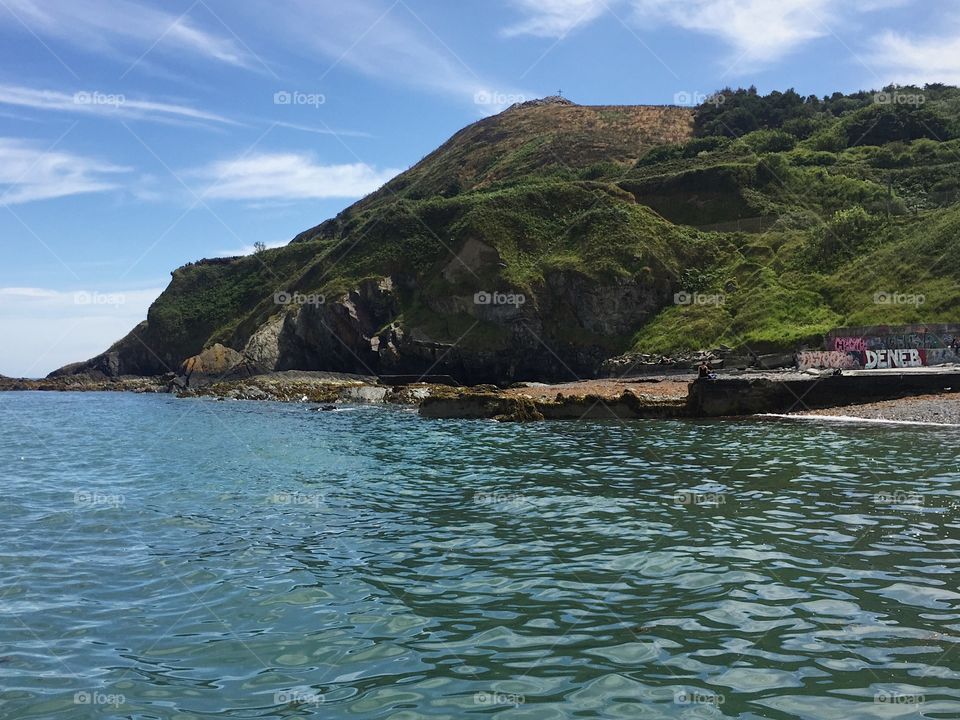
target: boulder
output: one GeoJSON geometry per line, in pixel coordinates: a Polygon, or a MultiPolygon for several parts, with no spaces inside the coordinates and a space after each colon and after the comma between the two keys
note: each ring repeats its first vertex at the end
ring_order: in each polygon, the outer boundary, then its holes
{"type": "Polygon", "coordinates": [[[227,375],[244,361],[244,356],[235,350],[218,343],[205,349],[199,354],[186,359],[181,365],[181,371],[188,381],[196,376],[222,377],[227,375]]]}

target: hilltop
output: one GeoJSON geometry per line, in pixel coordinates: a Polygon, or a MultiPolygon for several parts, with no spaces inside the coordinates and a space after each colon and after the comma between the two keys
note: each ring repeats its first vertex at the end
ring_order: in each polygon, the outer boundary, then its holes
{"type": "Polygon", "coordinates": [[[635,106],[580,106],[556,97],[518,105],[469,126],[382,188],[281,247],[246,257],[197,261],[174,271],[170,285],[151,307],[146,321],[102,355],[56,372],[149,375],[181,370],[182,362],[207,350],[190,365],[215,373],[239,366],[246,372],[293,369],[388,374],[449,374],[467,383],[594,376],[606,359],[626,353],[670,354],[721,345],[761,351],[814,343],[836,325],[953,320],[960,300],[960,250],[958,92],[954,87],[887,88],[887,101],[872,92],[808,99],[791,92],[760,96],[753,90],[724,91],[699,108],[635,106]],[[876,303],[878,292],[923,295],[923,304],[876,303]]]}

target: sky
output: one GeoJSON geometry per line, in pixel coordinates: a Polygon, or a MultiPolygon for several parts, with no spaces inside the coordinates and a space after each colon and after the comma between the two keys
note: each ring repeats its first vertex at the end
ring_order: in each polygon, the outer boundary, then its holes
{"type": "Polygon", "coordinates": [[[413,164],[462,127],[519,102],[558,93],[580,104],[693,104],[726,86],[756,86],[762,92],[793,87],[803,95],[877,89],[889,83],[960,82],[960,5],[952,0],[315,0],[0,0],[0,375],[34,377],[101,352],[139,323],[175,268],[196,259],[251,252],[255,242],[275,247],[333,215],[413,164]]]}

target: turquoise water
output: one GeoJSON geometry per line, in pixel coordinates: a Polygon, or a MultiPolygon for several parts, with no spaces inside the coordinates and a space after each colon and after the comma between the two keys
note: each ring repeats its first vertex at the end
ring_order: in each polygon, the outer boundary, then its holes
{"type": "Polygon", "coordinates": [[[506,718],[960,718],[960,594],[958,590],[960,434],[950,430],[815,426],[810,424],[658,421],[515,424],[423,420],[407,410],[367,407],[318,414],[305,405],[188,400],[127,394],[0,393],[0,459],[4,489],[0,527],[0,718],[395,718],[496,716],[506,718]]]}

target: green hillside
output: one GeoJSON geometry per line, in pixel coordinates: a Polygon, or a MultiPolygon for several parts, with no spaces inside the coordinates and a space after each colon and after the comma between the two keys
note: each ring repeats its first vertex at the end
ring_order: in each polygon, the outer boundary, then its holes
{"type": "MultiPolygon", "coordinates": [[[[262,369],[300,368],[378,372],[449,372],[474,381],[586,376],[611,356],[631,351],[666,353],[725,345],[757,350],[795,347],[839,325],[953,321],[960,306],[960,209],[960,90],[931,86],[807,99],[791,91],[762,96],[751,90],[724,91],[699,108],[585,107],[554,99],[520,105],[464,129],[414,167],[336,217],[298,236],[290,245],[242,258],[199,262],[176,270],[170,286],[151,308],[147,322],[111,349],[120,373],[147,374],[173,370],[186,358],[217,342],[249,354],[267,338],[271,351],[250,361],[262,369]],[[512,309],[479,305],[472,298],[483,291],[521,293],[526,302],[512,309]],[[320,308],[277,305],[275,292],[321,293],[327,300],[320,308]],[[883,303],[888,294],[924,301],[883,303]]],[[[68,369],[79,372],[106,367],[102,356],[68,369]]]]}
{"type": "Polygon", "coordinates": [[[956,320],[960,299],[960,216],[957,209],[960,156],[958,123],[960,96],[955,88],[935,86],[924,88],[889,88],[882,92],[819,99],[778,92],[762,98],[753,91],[725,92],[696,112],[696,138],[686,143],[656,148],[640,160],[623,186],[674,223],[717,231],[717,246],[726,250],[718,262],[696,268],[685,284],[687,290],[723,296],[723,304],[670,306],[635,335],[636,351],[666,352],[717,345],[788,348],[801,341],[814,341],[834,326],[956,320]],[[889,303],[882,300],[893,294],[919,297],[923,303],[889,303]]]}

